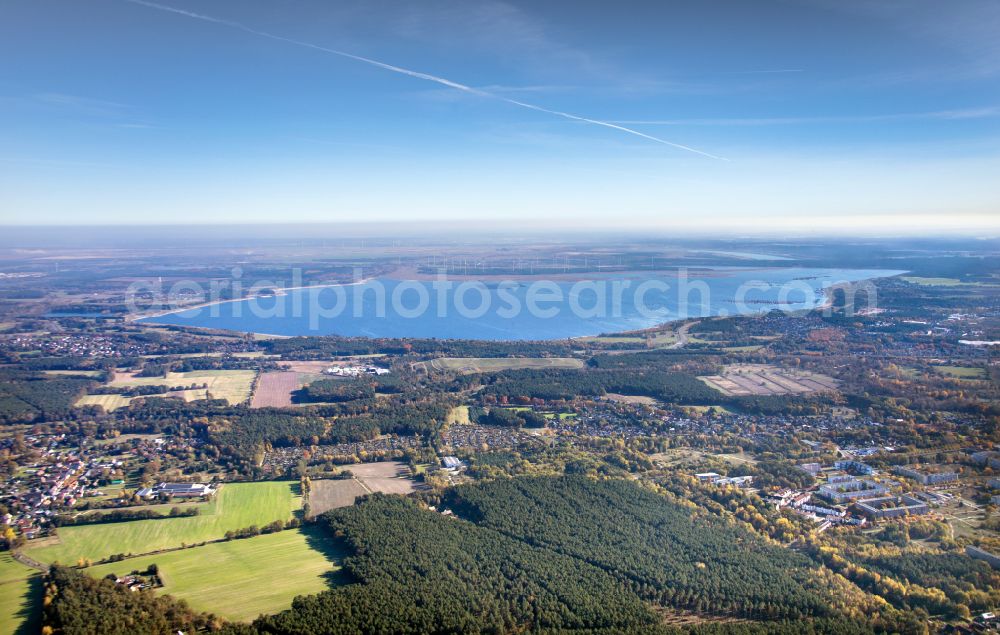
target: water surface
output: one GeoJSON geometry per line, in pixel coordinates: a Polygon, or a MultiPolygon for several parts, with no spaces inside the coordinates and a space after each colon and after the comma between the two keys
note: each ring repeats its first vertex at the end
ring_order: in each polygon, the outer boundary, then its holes
{"type": "Polygon", "coordinates": [[[824,289],[833,285],[895,275],[904,271],[847,269],[733,267],[695,270],[677,274],[642,274],[594,276],[591,280],[511,281],[465,282],[374,280],[354,285],[289,290],[279,295],[223,303],[142,319],[146,322],[289,336],[327,335],[492,340],[539,340],[568,338],[642,329],[689,317],[748,314],[773,310],[798,311],[819,307],[825,300],[824,289]]]}

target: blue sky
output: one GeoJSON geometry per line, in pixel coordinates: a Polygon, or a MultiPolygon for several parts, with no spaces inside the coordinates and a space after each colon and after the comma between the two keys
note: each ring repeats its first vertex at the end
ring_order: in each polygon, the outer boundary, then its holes
{"type": "Polygon", "coordinates": [[[571,223],[575,227],[657,228],[665,231],[998,232],[1000,221],[1000,4],[992,0],[855,0],[689,2],[493,1],[162,0],[172,11],[126,0],[6,0],[0,7],[0,57],[8,62],[0,66],[0,224],[448,221],[510,221],[528,228],[571,223]],[[423,79],[319,49],[334,49],[431,76],[423,79]],[[698,154],[629,131],[695,149],[698,154]],[[433,78],[471,87],[457,90],[433,78]]]}

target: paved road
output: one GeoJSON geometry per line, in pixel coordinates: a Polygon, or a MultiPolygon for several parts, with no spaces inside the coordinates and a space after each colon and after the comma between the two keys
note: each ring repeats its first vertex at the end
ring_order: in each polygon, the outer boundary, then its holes
{"type": "Polygon", "coordinates": [[[683,347],[689,342],[688,330],[695,325],[699,323],[697,320],[693,322],[687,322],[676,330],[675,334],[678,340],[668,348],[672,349],[678,349],[683,347]]]}

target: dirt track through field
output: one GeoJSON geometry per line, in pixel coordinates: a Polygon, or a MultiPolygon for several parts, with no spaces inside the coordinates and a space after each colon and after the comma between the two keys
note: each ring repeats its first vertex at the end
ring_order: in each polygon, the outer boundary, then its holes
{"type": "Polygon", "coordinates": [[[345,479],[325,479],[312,481],[312,488],[309,495],[310,516],[315,516],[335,508],[353,505],[356,497],[377,492],[406,495],[416,490],[418,485],[412,480],[412,473],[409,467],[404,463],[392,461],[347,465],[343,468],[352,473],[353,478],[345,479]]]}

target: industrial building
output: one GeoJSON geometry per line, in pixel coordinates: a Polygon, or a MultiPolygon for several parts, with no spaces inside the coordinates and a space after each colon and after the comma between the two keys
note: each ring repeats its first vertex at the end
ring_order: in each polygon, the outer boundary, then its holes
{"type": "Polygon", "coordinates": [[[137,496],[144,498],[154,498],[161,495],[173,497],[190,498],[204,497],[209,496],[215,493],[215,489],[208,485],[197,483],[160,483],[150,488],[144,488],[137,491],[137,496]]]}

